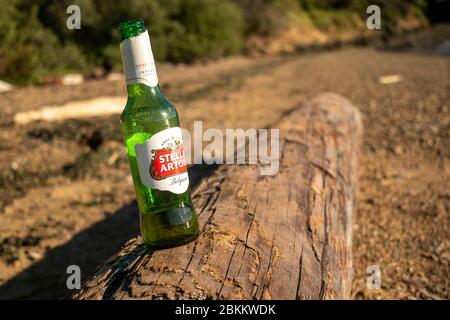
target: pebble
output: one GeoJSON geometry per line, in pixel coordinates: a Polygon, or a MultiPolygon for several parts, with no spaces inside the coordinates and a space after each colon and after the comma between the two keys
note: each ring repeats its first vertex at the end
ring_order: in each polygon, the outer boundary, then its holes
{"type": "Polygon", "coordinates": [[[31,259],[29,260],[37,260],[41,259],[43,255],[41,255],[43,254],[36,251],[27,251],[27,257],[31,259]]]}
{"type": "Polygon", "coordinates": [[[80,84],[84,82],[84,76],[81,74],[67,74],[62,77],[62,84],[68,86],[76,85],[80,84]]]}
{"type": "Polygon", "coordinates": [[[0,80],[0,92],[4,92],[11,91],[14,87],[14,86],[6,82],[0,80]]]}

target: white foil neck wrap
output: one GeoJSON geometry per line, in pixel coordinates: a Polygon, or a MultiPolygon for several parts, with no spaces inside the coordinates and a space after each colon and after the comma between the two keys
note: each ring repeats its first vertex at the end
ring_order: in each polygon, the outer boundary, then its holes
{"type": "Polygon", "coordinates": [[[147,29],[146,31],[135,37],[123,40],[120,45],[126,83],[131,84],[142,83],[152,87],[158,85],[158,81],[154,59],[151,47],[150,40],[147,29]]]}

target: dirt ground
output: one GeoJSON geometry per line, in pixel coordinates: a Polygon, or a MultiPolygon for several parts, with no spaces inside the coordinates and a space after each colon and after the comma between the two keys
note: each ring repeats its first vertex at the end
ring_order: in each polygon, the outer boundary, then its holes
{"type": "MultiPolygon", "coordinates": [[[[449,148],[450,104],[450,60],[448,56],[427,55],[422,53],[383,51],[365,48],[348,48],[339,50],[274,57],[249,58],[237,57],[202,65],[188,66],[162,66],[158,69],[163,90],[179,111],[183,126],[192,129],[194,120],[204,120],[203,127],[227,128],[266,127],[294,106],[322,92],[332,91],[346,96],[360,108],[364,119],[365,133],[360,165],[360,191],[358,208],[354,226],[354,270],[353,297],[357,299],[449,299],[448,287],[450,250],[449,213],[450,181],[449,148]],[[378,265],[381,269],[381,289],[367,289],[366,272],[369,265],[378,265]],[[398,83],[380,84],[379,77],[398,73],[403,79],[398,83]]],[[[12,119],[16,112],[34,109],[45,105],[109,95],[125,96],[125,84],[121,81],[95,80],[73,87],[56,86],[37,88],[23,88],[0,95],[0,298],[58,298],[66,293],[66,267],[71,264],[80,265],[83,279],[127,240],[138,233],[138,216],[126,157],[123,150],[117,116],[67,121],[56,123],[35,122],[25,125],[15,125],[12,119]]],[[[194,185],[202,172],[192,172],[194,185]]]]}

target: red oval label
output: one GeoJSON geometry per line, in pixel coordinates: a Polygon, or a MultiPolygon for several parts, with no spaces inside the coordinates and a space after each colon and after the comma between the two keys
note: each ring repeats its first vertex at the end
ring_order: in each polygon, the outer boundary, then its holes
{"type": "Polygon", "coordinates": [[[185,158],[185,153],[182,145],[174,149],[165,148],[161,149],[152,149],[152,159],[149,170],[151,176],[156,180],[160,180],[176,175],[187,172],[187,164],[185,158]]]}

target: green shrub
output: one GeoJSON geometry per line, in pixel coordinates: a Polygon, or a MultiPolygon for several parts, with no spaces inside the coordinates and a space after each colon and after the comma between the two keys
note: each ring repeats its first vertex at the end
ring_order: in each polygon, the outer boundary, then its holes
{"type": "Polygon", "coordinates": [[[190,62],[199,58],[214,58],[239,52],[242,48],[244,43],[244,23],[241,11],[236,5],[228,1],[206,0],[172,0],[168,1],[161,0],[161,5],[166,11],[167,17],[170,22],[165,25],[164,33],[155,37],[155,43],[157,47],[164,48],[166,52],[159,52],[162,58],[174,61],[179,61],[190,62]]]}
{"type": "Polygon", "coordinates": [[[119,40],[117,26],[122,21],[130,19],[143,19],[149,30],[155,54],[158,60],[168,60],[178,62],[189,62],[202,57],[214,57],[238,52],[243,47],[243,20],[240,8],[228,0],[138,0],[116,1],[92,0],[65,0],[61,1],[50,1],[41,6],[40,15],[45,25],[53,30],[63,40],[72,39],[80,46],[91,62],[103,58],[120,65],[120,54],[118,47],[119,40]],[[82,13],[82,28],[76,32],[65,29],[65,8],[70,4],[76,4],[80,6],[82,13]]]}
{"type": "Polygon", "coordinates": [[[72,44],[61,44],[53,33],[42,26],[37,17],[38,8],[34,5],[25,9],[19,7],[20,1],[9,1],[1,0],[0,5],[2,9],[0,30],[0,42],[2,45],[0,51],[0,76],[21,82],[25,81],[34,80],[48,73],[60,72],[66,70],[79,70],[86,66],[84,58],[79,49],[72,44]]]}
{"type": "Polygon", "coordinates": [[[245,27],[246,35],[255,34],[265,36],[275,34],[286,28],[289,24],[289,13],[297,11],[300,7],[298,5],[297,0],[234,0],[235,3],[241,7],[245,18],[246,25],[245,27]]]}
{"type": "Polygon", "coordinates": [[[394,31],[400,18],[411,17],[422,19],[427,2],[423,0],[284,0],[119,0],[115,1],[95,0],[0,0],[0,77],[16,81],[25,81],[36,80],[50,73],[59,73],[74,70],[82,70],[107,63],[121,69],[118,28],[119,22],[129,19],[143,19],[148,27],[157,61],[190,62],[201,59],[209,59],[240,52],[247,38],[254,35],[260,36],[271,36],[282,32],[300,18],[310,21],[319,29],[326,31],[337,31],[355,28],[360,20],[366,18],[366,9],[369,4],[377,4],[382,8],[383,31],[394,31]],[[81,30],[68,30],[66,26],[67,7],[72,4],[80,5],[81,11],[81,30]]]}
{"type": "Polygon", "coordinates": [[[325,31],[329,31],[333,29],[339,31],[347,30],[356,28],[360,19],[357,13],[347,10],[337,10],[333,11],[317,9],[313,9],[310,13],[311,18],[314,25],[319,29],[325,31]]]}

